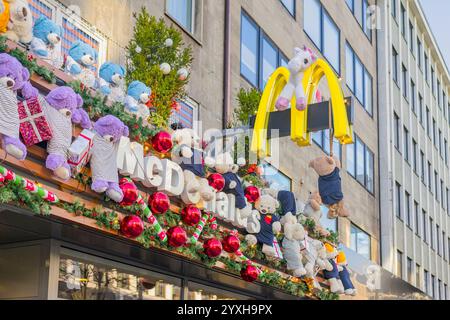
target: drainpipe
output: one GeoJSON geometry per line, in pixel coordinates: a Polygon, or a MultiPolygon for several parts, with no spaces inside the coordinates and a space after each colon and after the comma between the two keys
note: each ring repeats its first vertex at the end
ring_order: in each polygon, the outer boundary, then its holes
{"type": "Polygon", "coordinates": [[[231,43],[231,11],[230,7],[231,3],[231,0],[225,0],[225,10],[224,41],[224,80],[223,93],[224,97],[223,112],[223,129],[226,129],[228,124],[229,115],[231,108],[231,55],[230,51],[231,43]]]}

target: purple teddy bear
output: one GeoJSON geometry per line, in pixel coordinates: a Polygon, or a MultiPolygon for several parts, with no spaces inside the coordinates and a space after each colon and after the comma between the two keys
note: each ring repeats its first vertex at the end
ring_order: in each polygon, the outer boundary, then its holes
{"type": "Polygon", "coordinates": [[[119,178],[117,164],[118,143],[122,137],[128,137],[129,133],[129,128],[121,121],[112,115],[108,115],[98,120],[94,125],[94,129],[96,133],[93,143],[92,154],[90,161],[93,182],[91,186],[92,190],[98,193],[106,193],[109,198],[116,202],[120,203],[123,199],[124,195],[119,186],[119,178]]]}
{"type": "Polygon", "coordinates": [[[52,138],[48,143],[47,147],[48,155],[46,163],[46,167],[54,172],[55,176],[65,181],[70,179],[71,169],[67,161],[68,151],[72,142],[72,124],[79,124],[84,129],[90,129],[92,126],[88,113],[82,109],[83,103],[81,96],[77,94],[69,87],[58,87],[50,92],[46,97],[39,97],[40,104],[43,108],[52,130],[53,134],[52,138]]]}
{"type": "Polygon", "coordinates": [[[25,145],[21,142],[19,133],[20,123],[18,108],[17,91],[21,90],[23,98],[28,99],[38,96],[38,92],[29,82],[30,75],[28,70],[15,58],[5,53],[0,54],[0,135],[2,139],[3,147],[7,153],[19,160],[24,160],[27,155],[27,150],[25,145]]]}

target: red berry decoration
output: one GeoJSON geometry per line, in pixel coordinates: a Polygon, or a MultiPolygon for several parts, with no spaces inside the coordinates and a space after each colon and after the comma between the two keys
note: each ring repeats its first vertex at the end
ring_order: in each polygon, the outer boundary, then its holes
{"type": "Polygon", "coordinates": [[[245,196],[250,203],[254,203],[258,201],[260,197],[260,192],[258,188],[253,186],[250,186],[245,189],[245,196]]]}
{"type": "Polygon", "coordinates": [[[129,238],[134,239],[140,236],[144,231],[144,225],[140,217],[134,215],[130,215],[130,216],[125,217],[122,221],[120,225],[120,231],[125,237],[129,238]]]}
{"type": "Polygon", "coordinates": [[[241,245],[240,241],[238,237],[234,235],[227,235],[222,241],[222,245],[224,250],[228,253],[235,253],[239,250],[241,245]]]}
{"type": "Polygon", "coordinates": [[[160,153],[165,154],[172,150],[173,144],[172,137],[170,133],[163,131],[161,131],[152,138],[152,146],[154,150],[160,153]]]}
{"type": "Polygon", "coordinates": [[[193,205],[189,205],[183,209],[181,213],[181,216],[184,223],[189,226],[195,226],[200,222],[202,214],[200,209],[193,205]]]}
{"type": "Polygon", "coordinates": [[[169,196],[164,193],[160,192],[155,192],[157,193],[152,194],[149,199],[149,206],[151,210],[154,214],[164,214],[169,210],[170,206],[170,201],[169,196]]]}
{"type": "Polygon", "coordinates": [[[241,276],[244,281],[252,283],[258,279],[260,271],[259,270],[259,269],[254,266],[250,265],[247,266],[241,270],[241,276]]]}
{"type": "Polygon", "coordinates": [[[215,192],[220,192],[224,189],[225,185],[225,181],[224,177],[221,174],[217,173],[213,173],[215,174],[211,174],[208,178],[209,185],[217,191],[215,192]]]}
{"type": "Polygon", "coordinates": [[[124,197],[120,205],[126,207],[135,204],[139,196],[139,192],[138,189],[131,179],[126,178],[122,178],[119,185],[124,195],[124,197]]]}
{"type": "Polygon", "coordinates": [[[186,244],[188,239],[186,231],[181,227],[172,227],[174,228],[169,229],[167,233],[168,238],[168,242],[171,247],[178,248],[186,244]]]}
{"type": "Polygon", "coordinates": [[[210,258],[215,258],[219,256],[222,252],[222,243],[217,239],[213,238],[206,241],[203,246],[205,254],[210,258]]]}

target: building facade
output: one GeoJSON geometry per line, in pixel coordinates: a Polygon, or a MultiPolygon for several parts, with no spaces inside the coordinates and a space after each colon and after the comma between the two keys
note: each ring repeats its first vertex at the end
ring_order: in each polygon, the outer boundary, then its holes
{"type": "Polygon", "coordinates": [[[381,9],[381,27],[379,31],[379,82],[378,89],[380,100],[380,147],[380,179],[381,248],[382,266],[435,299],[448,299],[449,267],[449,251],[450,247],[449,228],[450,201],[449,196],[450,181],[448,166],[449,162],[448,153],[450,107],[448,99],[449,72],[418,1],[391,0],[377,2],[381,9]]]}

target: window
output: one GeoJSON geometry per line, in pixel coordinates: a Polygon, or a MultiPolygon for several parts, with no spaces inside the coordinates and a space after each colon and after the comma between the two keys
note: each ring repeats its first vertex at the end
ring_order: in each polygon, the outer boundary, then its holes
{"type": "Polygon", "coordinates": [[[217,288],[207,286],[189,281],[187,287],[185,298],[186,300],[195,301],[222,301],[227,300],[225,301],[246,300],[252,300],[251,298],[232,292],[217,288]]]}
{"type": "Polygon", "coordinates": [[[353,177],[372,194],[374,191],[374,153],[364,144],[360,138],[355,135],[355,140],[356,142],[354,146],[347,146],[347,170],[349,174],[353,177]]]}
{"type": "Polygon", "coordinates": [[[448,165],[448,142],[446,138],[444,138],[444,156],[445,164],[448,165]]]}
{"type": "Polygon", "coordinates": [[[394,18],[394,20],[397,20],[397,0],[391,0],[391,13],[394,18]]]}
{"type": "Polygon", "coordinates": [[[194,27],[195,5],[195,0],[167,0],[167,12],[190,33],[194,33],[194,27]]]}
{"type": "Polygon", "coordinates": [[[366,35],[371,42],[372,38],[372,31],[369,18],[370,14],[369,9],[369,4],[367,0],[346,0],[348,6],[366,35]]]}
{"type": "Polygon", "coordinates": [[[429,219],[429,237],[430,247],[434,250],[435,250],[434,235],[434,227],[433,220],[430,216],[429,219]]]}
{"type": "Polygon", "coordinates": [[[409,148],[409,132],[407,128],[405,127],[404,126],[403,132],[404,154],[404,158],[409,164],[410,159],[409,148]]]}
{"type": "Polygon", "coordinates": [[[444,183],[442,179],[440,181],[440,199],[442,207],[443,209],[444,207],[444,199],[445,201],[444,194],[444,183]]]}
{"type": "Polygon", "coordinates": [[[424,61],[425,71],[424,69],[425,73],[425,79],[428,85],[429,83],[429,61],[428,57],[426,53],[424,53],[424,61]]]}
{"type": "Polygon", "coordinates": [[[445,261],[447,261],[447,257],[446,242],[446,235],[445,231],[442,231],[442,254],[445,261]]]}
{"type": "Polygon", "coordinates": [[[392,48],[392,73],[394,82],[397,84],[399,83],[398,75],[399,67],[399,57],[397,52],[393,46],[392,48]]]}
{"type": "Polygon", "coordinates": [[[433,67],[431,67],[431,78],[432,92],[434,97],[436,97],[436,93],[435,80],[436,80],[435,77],[435,72],[433,67]]]}
{"type": "Polygon", "coordinates": [[[418,156],[418,147],[417,143],[414,138],[412,141],[412,153],[413,151],[412,158],[412,163],[413,169],[416,174],[418,173],[418,160],[417,162],[418,156]]]}
{"type": "Polygon", "coordinates": [[[285,57],[280,51],[257,25],[247,14],[242,13],[241,18],[241,75],[252,85],[262,90],[265,86],[267,80],[274,71],[286,61],[285,57]]]}
{"type": "Polygon", "coordinates": [[[280,0],[283,5],[293,17],[295,17],[296,7],[296,1],[294,0],[280,0]]]}
{"type": "Polygon", "coordinates": [[[396,273],[397,277],[403,279],[403,253],[401,251],[397,250],[397,271],[396,273]]]}
{"type": "Polygon", "coordinates": [[[419,96],[419,121],[422,126],[424,125],[424,113],[423,102],[423,98],[420,93],[419,96]]]}
{"type": "Polygon", "coordinates": [[[284,190],[291,191],[292,189],[292,180],[286,175],[278,169],[271,165],[267,163],[266,162],[263,166],[263,168],[264,172],[263,177],[269,184],[270,188],[277,190],[284,190]]]}
{"type": "Polygon", "coordinates": [[[395,112],[394,115],[394,144],[396,149],[400,151],[400,120],[397,114],[395,112]]]}
{"type": "Polygon", "coordinates": [[[406,10],[403,5],[402,3],[401,6],[401,31],[404,38],[406,39],[406,10]]]}
{"type": "Polygon", "coordinates": [[[421,71],[423,66],[422,55],[422,43],[418,37],[417,39],[417,59],[419,68],[421,71]]]}
{"type": "Polygon", "coordinates": [[[441,256],[441,248],[440,241],[441,243],[440,239],[441,235],[440,230],[440,225],[439,227],[436,223],[436,249],[439,256],[441,256]]]}
{"type": "Polygon", "coordinates": [[[433,192],[432,187],[432,173],[431,164],[432,163],[428,162],[428,187],[431,193],[433,192]]]}
{"type": "Polygon", "coordinates": [[[407,257],[407,280],[409,283],[413,283],[413,262],[411,258],[407,257]]]}
{"type": "Polygon", "coordinates": [[[430,111],[427,105],[426,110],[426,130],[429,138],[431,139],[431,132],[430,115],[430,111]]]}
{"type": "Polygon", "coordinates": [[[429,294],[430,289],[429,280],[429,273],[428,271],[424,269],[424,292],[427,294],[429,294]]]}
{"type": "Polygon", "coordinates": [[[304,0],[304,29],[307,34],[324,56],[338,73],[340,73],[340,31],[325,9],[318,0],[304,0]]]}
{"type": "Polygon", "coordinates": [[[414,48],[414,28],[412,23],[410,20],[409,25],[409,34],[410,50],[413,56],[415,55],[414,48]]]}
{"type": "Polygon", "coordinates": [[[170,124],[178,123],[182,124],[184,128],[194,129],[194,125],[198,118],[198,108],[199,108],[198,104],[191,99],[187,99],[178,101],[180,105],[180,109],[172,114],[170,120],[170,124]]]}
{"type": "Polygon", "coordinates": [[[403,91],[403,95],[408,101],[408,90],[409,92],[408,83],[408,75],[406,67],[402,63],[402,82],[403,88],[402,86],[403,91]]]}
{"type": "Polygon", "coordinates": [[[441,85],[439,80],[437,80],[437,102],[440,109],[442,109],[441,100],[441,85]]]}
{"type": "Polygon", "coordinates": [[[425,210],[422,210],[422,231],[423,239],[425,243],[428,243],[427,226],[427,214],[425,210]]]}
{"type": "Polygon", "coordinates": [[[401,220],[402,220],[401,199],[401,185],[397,182],[396,181],[395,192],[396,212],[396,216],[401,220]]]}
{"type": "Polygon", "coordinates": [[[420,159],[421,163],[421,179],[424,184],[425,182],[425,177],[426,173],[425,168],[425,155],[423,151],[420,152],[421,161],[420,159]]]}
{"type": "Polygon", "coordinates": [[[411,78],[411,107],[414,114],[417,114],[416,95],[416,86],[413,80],[411,78]]]}
{"type": "Polygon", "coordinates": [[[420,277],[421,273],[421,268],[419,264],[416,264],[415,270],[416,272],[416,276],[415,283],[416,287],[421,288],[421,281],[420,277]]]}
{"type": "MultiPolygon", "coordinates": [[[[329,133],[328,129],[323,131],[313,133],[313,141],[328,155],[330,155],[330,144],[329,133]]],[[[341,156],[341,149],[342,147],[340,143],[334,138],[333,139],[333,154],[340,159],[342,159],[341,156]]]]}
{"type": "Polygon", "coordinates": [[[373,82],[372,77],[348,43],[346,43],[346,81],[347,85],[351,91],[355,96],[364,108],[372,117],[373,113],[373,82]]]}
{"type": "Polygon", "coordinates": [[[409,193],[406,190],[405,192],[405,208],[406,222],[408,227],[411,228],[412,224],[411,210],[410,205],[411,201],[411,197],[409,193]]]}
{"type": "Polygon", "coordinates": [[[359,254],[369,260],[371,259],[371,241],[370,236],[359,228],[352,224],[351,229],[350,249],[351,249],[359,254]]]}
{"type": "Polygon", "coordinates": [[[435,299],[436,299],[436,279],[434,275],[431,275],[431,282],[432,298],[435,299]]]}
{"type": "Polygon", "coordinates": [[[414,207],[415,231],[416,235],[420,237],[420,228],[419,205],[417,201],[414,201],[414,207]]]}
{"type": "Polygon", "coordinates": [[[442,300],[442,282],[439,278],[438,280],[438,288],[437,286],[438,294],[438,300],[442,300]]]}
{"type": "Polygon", "coordinates": [[[437,171],[434,171],[434,187],[435,197],[438,202],[439,202],[439,198],[438,181],[438,175],[437,171]]]}

